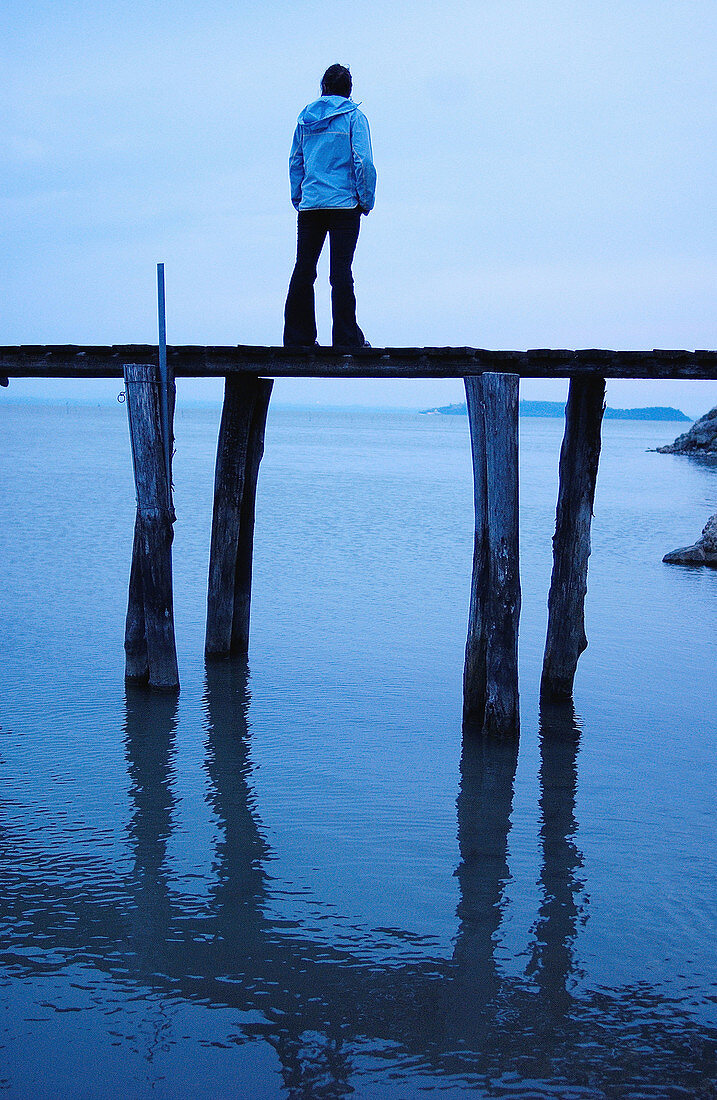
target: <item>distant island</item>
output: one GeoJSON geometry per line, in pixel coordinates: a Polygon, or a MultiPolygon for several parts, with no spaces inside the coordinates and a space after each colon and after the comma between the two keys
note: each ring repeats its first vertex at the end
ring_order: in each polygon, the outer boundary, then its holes
{"type": "MultiPolygon", "coordinates": [[[[670,407],[657,407],[622,409],[605,408],[604,419],[660,421],[679,421],[690,422],[690,418],[680,410],[670,407]]],[[[519,415],[525,417],[538,417],[563,418],[565,413],[565,402],[520,400],[519,405],[519,415]]],[[[425,415],[467,415],[466,402],[422,410],[425,415]]]]}

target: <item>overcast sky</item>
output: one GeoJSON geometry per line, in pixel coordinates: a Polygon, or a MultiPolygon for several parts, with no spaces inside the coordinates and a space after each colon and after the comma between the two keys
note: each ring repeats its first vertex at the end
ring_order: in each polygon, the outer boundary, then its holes
{"type": "MultiPolygon", "coordinates": [[[[715,145],[717,14],[716,0],[499,0],[394,2],[165,0],[2,0],[1,13],[2,343],[108,343],[156,341],[155,263],[165,262],[169,343],[280,343],[284,299],[294,257],[295,214],[289,200],[287,158],[297,114],[317,94],[320,75],[335,60],[351,66],[356,98],[370,120],[378,178],[376,208],[363,223],[354,268],[361,324],[373,345],[469,345],[483,347],[717,348],[715,145]]],[[[274,392],[277,402],[429,405],[461,398],[460,382],[279,381],[274,392]]],[[[607,391],[610,405],[675,404],[696,416],[717,402],[717,383],[615,383],[607,391]]],[[[320,342],[331,342],[326,258],[317,291],[320,342]]],[[[564,382],[524,382],[523,396],[553,399],[565,393],[564,382]]],[[[98,390],[84,383],[56,382],[52,393],[94,395],[98,390]]],[[[198,383],[183,384],[179,397],[207,393],[198,383]]],[[[11,392],[37,394],[38,383],[17,382],[11,392]]]]}

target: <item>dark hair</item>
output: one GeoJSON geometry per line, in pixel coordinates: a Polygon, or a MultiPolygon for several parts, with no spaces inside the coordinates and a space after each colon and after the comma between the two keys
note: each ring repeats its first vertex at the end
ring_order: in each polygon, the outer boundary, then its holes
{"type": "Polygon", "coordinates": [[[347,98],[350,96],[352,88],[352,80],[350,72],[348,68],[339,64],[334,64],[327,69],[322,78],[321,85],[321,91],[322,95],[338,95],[347,98]]]}

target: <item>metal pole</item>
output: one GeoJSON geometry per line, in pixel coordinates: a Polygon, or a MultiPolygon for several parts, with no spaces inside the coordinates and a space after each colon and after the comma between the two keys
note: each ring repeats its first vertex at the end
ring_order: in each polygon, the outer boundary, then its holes
{"type": "Polygon", "coordinates": [[[171,444],[169,426],[169,379],[167,363],[164,264],[158,263],[157,268],[159,347],[160,397],[160,411],[167,483],[167,502],[170,509],[172,504],[171,497],[171,444]]]}

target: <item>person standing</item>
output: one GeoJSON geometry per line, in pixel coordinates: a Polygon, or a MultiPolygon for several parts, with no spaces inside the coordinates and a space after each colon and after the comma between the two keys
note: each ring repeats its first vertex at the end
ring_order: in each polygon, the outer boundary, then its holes
{"type": "Polygon", "coordinates": [[[330,275],[332,310],[332,346],[359,347],[368,345],[357,323],[352,266],[362,215],[367,215],[374,206],[376,179],[368,120],[351,99],[352,79],[348,68],[335,63],[327,69],[321,81],[321,97],[307,106],[299,115],[289,159],[289,171],[292,203],[298,212],[297,255],[285,305],[283,342],[285,347],[315,346],[317,336],[314,295],[318,259],[328,233],[330,243],[330,275]]]}

